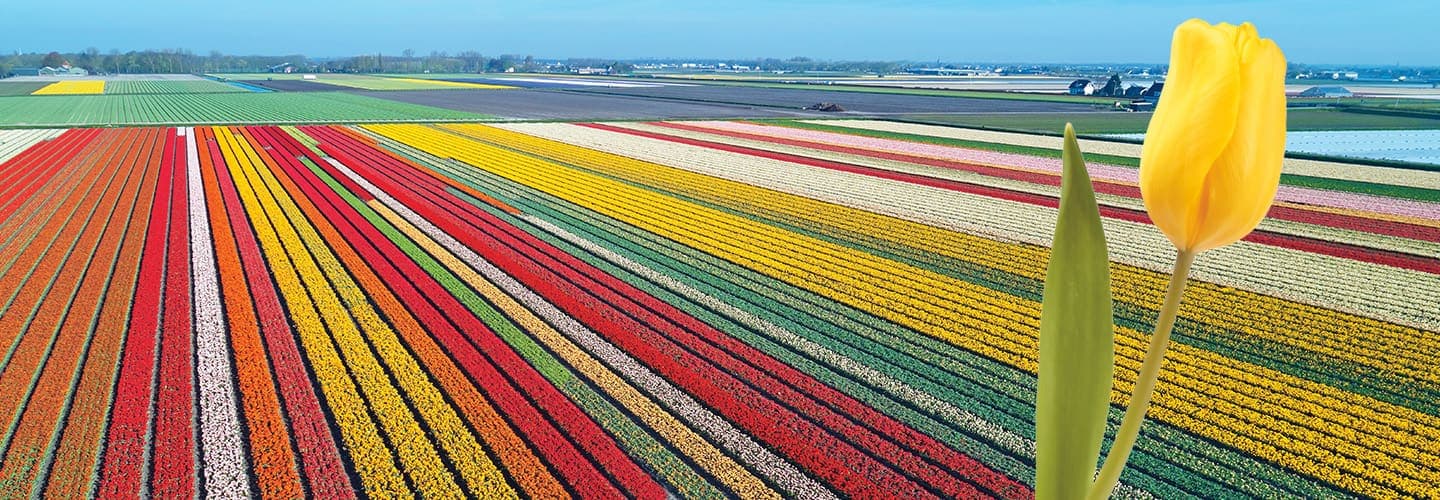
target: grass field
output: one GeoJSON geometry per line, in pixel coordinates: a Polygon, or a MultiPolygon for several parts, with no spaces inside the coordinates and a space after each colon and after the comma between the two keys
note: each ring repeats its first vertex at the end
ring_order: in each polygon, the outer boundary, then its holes
{"type": "MultiPolygon", "coordinates": [[[[1143,133],[1148,125],[1151,113],[1096,112],[1088,113],[1021,114],[968,114],[934,115],[917,114],[903,117],[907,120],[930,123],[1056,134],[1061,130],[1065,122],[1073,122],[1079,134],[1102,134],[1143,133]]],[[[1287,118],[1288,129],[1294,131],[1337,130],[1375,130],[1440,129],[1440,117],[1434,118],[1350,112],[1332,109],[1290,109],[1287,118]]]]}
{"type": "Polygon", "coordinates": [[[121,126],[129,125],[282,123],[475,120],[484,119],[485,115],[404,103],[338,92],[266,93],[235,92],[231,93],[211,93],[0,97],[0,127],[121,126]]]}
{"type": "MultiPolygon", "coordinates": [[[[439,497],[918,498],[1033,498],[1037,335],[1049,243],[1058,206],[1060,161],[1050,155],[971,147],[953,139],[798,122],[690,121],[666,122],[143,127],[0,132],[0,422],[0,498],[205,497],[244,492],[269,498],[439,497]]],[[[1287,184],[1256,233],[1197,260],[1153,406],[1119,490],[1124,496],[1308,498],[1429,496],[1440,479],[1440,382],[1432,357],[1440,336],[1440,172],[1371,178],[1429,194],[1416,198],[1287,184]]],[[[1145,215],[1134,168],[1095,157],[1089,167],[1110,249],[1118,363],[1109,425],[1118,425],[1174,256],[1145,215]]],[[[261,102],[343,109],[369,101],[240,99],[286,94],[189,94],[174,99],[225,98],[254,110],[261,102]]]]}

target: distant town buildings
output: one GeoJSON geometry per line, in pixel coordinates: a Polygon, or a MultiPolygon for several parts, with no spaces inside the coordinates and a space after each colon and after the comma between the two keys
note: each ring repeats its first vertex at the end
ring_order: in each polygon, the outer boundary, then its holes
{"type": "Polygon", "coordinates": [[[89,72],[82,68],[73,67],[68,64],[64,64],[59,67],[23,68],[16,68],[11,71],[16,76],[88,76],[89,72]]]}

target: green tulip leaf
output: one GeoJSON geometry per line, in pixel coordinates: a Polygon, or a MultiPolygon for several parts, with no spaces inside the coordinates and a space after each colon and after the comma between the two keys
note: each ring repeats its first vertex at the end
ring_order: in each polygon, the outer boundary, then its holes
{"type": "Polygon", "coordinates": [[[1063,173],[1059,214],[1044,289],[1039,342],[1039,382],[1037,403],[1036,498],[1044,499],[1082,498],[1091,483],[1103,439],[1113,376],[1113,332],[1108,253],[1093,188],[1071,124],[1066,125],[1063,154],[1063,173]]]}

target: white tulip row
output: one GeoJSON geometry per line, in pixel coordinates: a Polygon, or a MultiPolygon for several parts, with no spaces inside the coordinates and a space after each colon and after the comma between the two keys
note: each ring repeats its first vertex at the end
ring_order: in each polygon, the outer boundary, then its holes
{"type": "MultiPolygon", "coordinates": [[[[499,124],[503,128],[744,183],[777,190],[943,228],[1007,242],[1049,246],[1056,217],[1055,209],[784,162],[565,124],[499,124]]],[[[1422,305],[1440,302],[1440,276],[1299,251],[1243,242],[1206,253],[1195,265],[1194,278],[1321,307],[1432,330],[1440,326],[1440,311],[1422,305]]],[[[1113,261],[1168,274],[1173,260],[1173,246],[1151,225],[1107,219],[1105,226],[1113,261]]]]}
{"type": "Polygon", "coordinates": [[[236,499],[248,497],[250,467],[244,451],[247,446],[242,434],[226,327],[204,189],[201,176],[197,144],[193,128],[181,129],[187,148],[187,174],[194,317],[193,332],[196,349],[196,380],[198,384],[198,399],[205,496],[209,498],[236,499]]]}
{"type": "Polygon", "coordinates": [[[789,495],[811,499],[834,499],[834,493],[786,461],[758,443],[745,433],[597,334],[415,212],[338,161],[326,158],[334,167],[398,214],[494,284],[551,324],[564,335],[670,409],[700,433],[727,450],[758,473],[772,481],[789,495]]]}
{"type": "MultiPolygon", "coordinates": [[[[812,123],[888,132],[904,133],[982,142],[1052,149],[1060,149],[1059,138],[1050,136],[874,120],[808,120],[812,123]]],[[[1389,184],[1432,189],[1440,189],[1440,172],[1433,172],[1313,160],[1285,158],[1283,170],[1286,174],[1290,174],[1389,184]]],[[[1139,158],[1141,145],[1119,142],[1092,140],[1080,140],[1081,149],[1087,153],[1139,158]]]]}
{"type": "Polygon", "coordinates": [[[20,154],[29,148],[43,141],[52,139],[60,135],[65,129],[34,129],[30,130],[0,130],[0,164],[20,154]]]}
{"type": "MultiPolygon", "coordinates": [[[[1055,186],[989,176],[964,170],[929,166],[905,162],[733,137],[670,128],[635,122],[618,122],[606,124],[615,127],[721,143],[851,164],[902,173],[988,186],[1058,198],[1059,187],[1055,186]]],[[[1301,236],[1328,241],[1341,241],[1362,246],[1426,256],[1440,255],[1440,244],[1407,238],[1401,238],[1358,230],[1337,228],[1307,223],[1268,218],[1261,221],[1259,229],[1287,235],[1301,236]]],[[[1144,211],[1143,200],[1124,196],[1096,193],[1097,200],[1101,205],[1144,211]]]]}

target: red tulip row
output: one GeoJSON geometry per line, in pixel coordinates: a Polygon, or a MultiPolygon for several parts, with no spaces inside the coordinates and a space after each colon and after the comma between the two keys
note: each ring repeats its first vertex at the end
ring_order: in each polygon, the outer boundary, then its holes
{"type": "MultiPolygon", "coordinates": [[[[950,169],[964,170],[988,176],[1058,187],[1061,183],[1058,175],[973,164],[924,156],[757,134],[670,122],[650,122],[654,126],[799,147],[950,169]]],[[[1352,215],[1313,211],[1284,206],[1272,206],[1268,214],[1269,218],[1347,229],[1356,229],[1384,235],[1440,242],[1440,228],[1352,215]]],[[[1097,193],[1140,199],[1139,186],[1096,179],[1093,185],[1097,193]]]]}
{"type": "MultiPolygon", "coordinates": [[[[859,174],[1054,208],[1058,207],[1058,198],[1006,189],[880,169],[712,142],[653,133],[600,124],[580,124],[587,127],[756,156],[840,171],[859,174]]],[[[1366,248],[1344,243],[1318,240],[1311,238],[1256,231],[1244,239],[1251,242],[1421,271],[1440,275],[1440,259],[1384,250],[1366,248]]],[[[1150,223],[1148,216],[1142,211],[1101,205],[1100,212],[1103,217],[1133,222],[1150,223]]],[[[1316,221],[1327,220],[1340,224],[1333,217],[1352,217],[1336,214],[1316,214],[1310,218],[1316,221]]],[[[1017,180],[1028,180],[1022,177],[1030,176],[1039,179],[1045,175],[1014,171],[1017,180]]],[[[1364,219],[1364,227],[1374,226],[1379,221],[1364,219]]],[[[991,167],[979,167],[988,169],[1005,170],[991,167]]]]}
{"type": "Polygon", "coordinates": [[[967,495],[976,491],[960,477],[971,479],[994,491],[1011,492],[1024,490],[996,473],[871,410],[767,356],[745,346],[680,311],[475,208],[453,199],[436,180],[415,176],[398,183],[361,173],[370,180],[553,302],[742,426],[827,480],[844,493],[862,494],[881,485],[889,491],[913,494],[967,495]]]}

